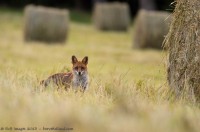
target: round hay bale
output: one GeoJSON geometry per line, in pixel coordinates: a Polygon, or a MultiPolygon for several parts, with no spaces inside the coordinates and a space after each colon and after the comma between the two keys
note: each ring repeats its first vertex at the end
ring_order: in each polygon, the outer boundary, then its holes
{"type": "Polygon", "coordinates": [[[165,40],[165,45],[169,51],[168,62],[168,71],[167,69],[168,77],[168,81],[170,88],[174,90],[177,95],[182,95],[182,94],[186,95],[186,98],[190,99],[194,99],[199,102],[200,100],[200,7],[200,1],[198,0],[177,0],[177,2],[172,22],[170,28],[169,32],[165,40]]]}
{"type": "Polygon", "coordinates": [[[166,12],[156,11],[152,11],[140,10],[136,17],[134,25],[133,38],[133,47],[136,48],[142,49],[145,48],[151,48],[162,49],[162,45],[164,38],[164,37],[168,32],[170,19],[168,19],[170,15],[170,13],[166,12]]]}
{"type": "Polygon", "coordinates": [[[114,3],[96,3],[94,8],[93,15],[93,21],[96,28],[102,30],[127,30],[129,26],[130,22],[130,12],[128,4],[126,3],[112,2],[114,3]]]}
{"type": "Polygon", "coordinates": [[[61,43],[65,42],[67,35],[68,28],[69,24],[69,14],[67,10],[63,9],[62,10],[60,9],[50,8],[30,5],[25,8],[25,22],[24,33],[24,37],[26,41],[36,41],[53,42],[57,42],[61,43]]]}

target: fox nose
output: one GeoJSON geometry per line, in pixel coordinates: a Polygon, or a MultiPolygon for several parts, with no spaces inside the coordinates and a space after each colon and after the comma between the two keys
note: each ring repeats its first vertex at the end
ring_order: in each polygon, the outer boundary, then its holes
{"type": "Polygon", "coordinates": [[[78,72],[78,75],[81,75],[81,72],[78,72]]]}

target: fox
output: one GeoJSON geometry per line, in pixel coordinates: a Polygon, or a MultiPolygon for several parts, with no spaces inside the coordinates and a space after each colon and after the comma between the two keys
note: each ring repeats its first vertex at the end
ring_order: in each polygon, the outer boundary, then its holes
{"type": "Polygon", "coordinates": [[[81,88],[81,91],[85,92],[86,89],[87,91],[89,81],[89,77],[87,68],[88,62],[88,56],[86,56],[80,61],[77,59],[75,55],[74,54],[71,58],[72,64],[72,70],[70,72],[62,73],[57,73],[50,76],[46,79],[41,81],[40,84],[46,87],[50,85],[52,83],[56,85],[59,88],[64,86],[64,87],[67,91],[71,86],[74,90],[75,89],[81,88]]]}

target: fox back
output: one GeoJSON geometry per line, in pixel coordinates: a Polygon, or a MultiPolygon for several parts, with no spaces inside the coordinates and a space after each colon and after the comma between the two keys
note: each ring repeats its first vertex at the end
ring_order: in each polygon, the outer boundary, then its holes
{"type": "Polygon", "coordinates": [[[58,88],[62,86],[64,86],[66,90],[67,89],[71,86],[73,87],[71,88],[77,89],[79,86],[84,92],[88,87],[89,78],[87,68],[88,61],[88,57],[87,56],[82,59],[82,61],[78,61],[78,59],[74,56],[72,56],[72,65],[73,63],[72,71],[67,73],[57,73],[50,76],[45,80],[42,80],[41,83],[43,85],[46,87],[47,86],[51,83],[52,83],[58,86],[58,88]]]}

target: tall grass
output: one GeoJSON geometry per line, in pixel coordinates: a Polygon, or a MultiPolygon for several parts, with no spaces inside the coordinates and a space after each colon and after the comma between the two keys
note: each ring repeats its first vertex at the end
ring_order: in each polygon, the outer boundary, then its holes
{"type": "Polygon", "coordinates": [[[74,129],[71,131],[92,132],[112,131],[117,132],[126,131],[131,132],[133,131],[142,132],[146,131],[151,132],[166,132],[170,131],[174,132],[199,131],[200,119],[200,111],[198,105],[189,101],[185,98],[177,100],[169,89],[166,83],[164,61],[165,52],[154,50],[133,50],[131,44],[131,28],[128,33],[105,32],[96,31],[91,25],[87,25],[74,23],[71,24],[69,41],[64,46],[60,45],[48,45],[41,43],[24,43],[22,36],[23,19],[21,15],[10,12],[0,12],[0,46],[0,127],[37,127],[37,131],[42,131],[44,126],[45,128],[56,127],[68,127],[74,129]],[[67,92],[63,90],[56,91],[54,87],[49,87],[44,89],[39,85],[39,81],[54,73],[71,69],[71,62],[70,57],[74,54],[80,57],[89,55],[89,62],[90,86],[88,90],[85,94],[71,90],[67,92]]]}

